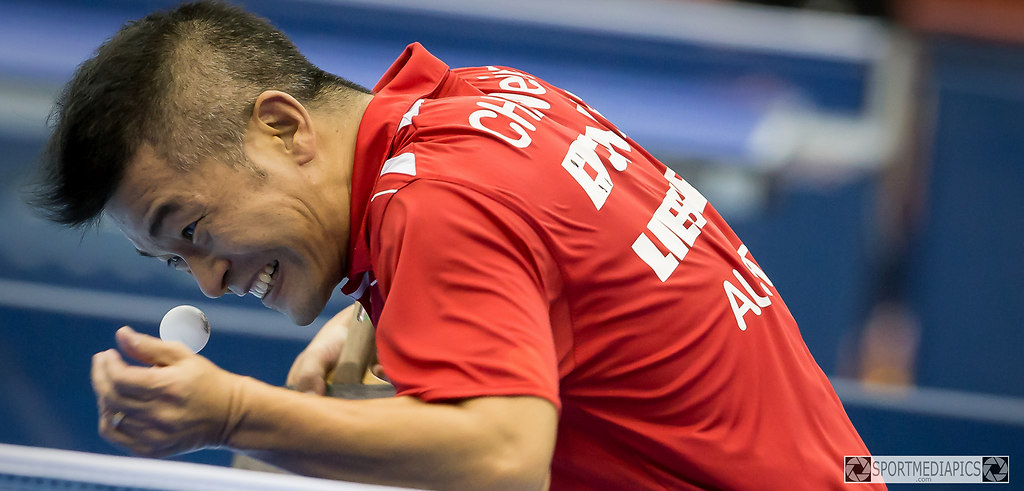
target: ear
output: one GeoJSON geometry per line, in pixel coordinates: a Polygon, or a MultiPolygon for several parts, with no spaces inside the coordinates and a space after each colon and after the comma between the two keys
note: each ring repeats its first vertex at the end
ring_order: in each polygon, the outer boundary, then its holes
{"type": "Polygon", "coordinates": [[[255,101],[248,125],[247,144],[253,145],[258,152],[272,151],[287,154],[297,164],[302,165],[312,160],[316,153],[316,140],[311,117],[302,104],[289,94],[275,90],[268,90],[260,94],[255,101]]]}

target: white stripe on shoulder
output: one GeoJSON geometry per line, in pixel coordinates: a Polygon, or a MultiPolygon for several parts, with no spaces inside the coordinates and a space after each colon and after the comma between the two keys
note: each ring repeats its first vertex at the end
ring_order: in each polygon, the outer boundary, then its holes
{"type": "Polygon", "coordinates": [[[412,123],[412,118],[418,115],[421,104],[424,102],[424,99],[419,99],[414,103],[408,111],[402,117],[398,130],[412,123]]]}
{"type": "Polygon", "coordinates": [[[380,175],[382,176],[389,173],[397,173],[406,174],[412,176],[416,176],[415,153],[408,152],[396,156],[389,159],[384,162],[380,175]]]}
{"type": "Polygon", "coordinates": [[[372,196],[370,200],[371,202],[378,197],[384,195],[389,194],[396,193],[398,189],[392,189],[390,190],[382,191],[377,193],[372,196]]]}

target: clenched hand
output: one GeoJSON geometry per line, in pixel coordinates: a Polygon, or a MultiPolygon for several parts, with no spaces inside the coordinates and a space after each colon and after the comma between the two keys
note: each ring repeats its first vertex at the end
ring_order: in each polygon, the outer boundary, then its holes
{"type": "Polygon", "coordinates": [[[116,332],[117,346],[125,356],[149,366],[129,365],[117,350],[107,350],[94,355],[91,376],[99,411],[99,434],[110,442],[123,446],[138,455],[157,457],[179,454],[204,448],[222,446],[237,423],[241,384],[245,378],[221,369],[205,358],[194,354],[184,344],[168,342],[137,332],[126,326],[116,332]]]}
{"type": "MultiPolygon", "coordinates": [[[[331,377],[336,368],[347,338],[350,327],[358,310],[358,304],[353,304],[336,315],[325,324],[305,349],[298,355],[289,372],[286,383],[290,388],[305,392],[321,395],[325,394],[326,384],[331,383],[331,377]]],[[[384,378],[380,365],[371,365],[371,369],[377,377],[384,378]]],[[[371,358],[376,358],[371,352],[371,358]]]]}

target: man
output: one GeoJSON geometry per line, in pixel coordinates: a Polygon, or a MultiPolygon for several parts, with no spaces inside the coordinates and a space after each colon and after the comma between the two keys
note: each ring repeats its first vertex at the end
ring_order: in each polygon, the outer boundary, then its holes
{"type": "Polygon", "coordinates": [[[843,481],[842,456],[868,453],[833,391],[800,338],[796,325],[767,275],[702,195],[574,95],[518,70],[492,66],[451,70],[419,45],[410,45],[371,92],[311,66],[282,34],[244,11],[202,2],[151,16],[125,27],[79,69],[60,100],[56,131],[47,152],[49,182],[41,204],[62,224],[86,225],[105,212],[144,255],[191,273],[207,296],[252,293],[299,324],[312,322],[336,287],[365,304],[375,322],[379,360],[399,394],[390,400],[346,401],[318,396],[345,337],[346,311],[326,325],[292,367],[292,392],[223,371],[188,349],[122,328],[117,334],[119,352],[148,366],[130,366],[116,349],[95,355],[92,375],[104,437],[139,454],[161,456],[208,447],[228,447],[305,475],[430,488],[475,489],[535,489],[837,488],[843,481]]]}

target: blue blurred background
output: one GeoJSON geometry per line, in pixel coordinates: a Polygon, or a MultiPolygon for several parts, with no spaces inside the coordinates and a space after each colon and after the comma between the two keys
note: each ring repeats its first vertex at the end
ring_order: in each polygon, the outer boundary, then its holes
{"type": "MultiPolygon", "coordinates": [[[[869,448],[876,455],[1019,455],[1024,445],[1024,310],[1024,217],[1017,205],[1024,186],[1024,45],[1014,39],[950,26],[907,6],[857,14],[723,2],[578,0],[560,2],[251,0],[242,4],[284,29],[315,64],[370,88],[407,44],[417,40],[451,66],[498,64],[527,70],[579,95],[703,191],[737,231],[784,296],[819,364],[829,375],[869,448]]],[[[125,21],[177,4],[169,1],[0,1],[0,215],[5,228],[0,247],[0,442],[120,454],[96,435],[96,411],[88,377],[91,354],[112,347],[114,330],[125,322],[153,334],[164,311],[182,302],[198,305],[209,313],[215,332],[203,353],[223,368],[282,385],[291,362],[323,321],[297,328],[250,297],[205,300],[190,279],[143,258],[109,224],[86,234],[64,231],[31,215],[18,192],[47,136],[46,118],[53,100],[76,66],[125,21]]],[[[227,451],[203,451],[180,459],[226,465],[227,451]]],[[[329,308],[338,311],[346,302],[336,298],[329,308]]]]}

